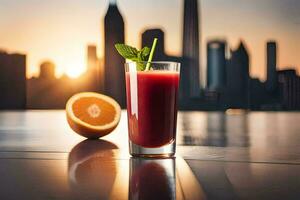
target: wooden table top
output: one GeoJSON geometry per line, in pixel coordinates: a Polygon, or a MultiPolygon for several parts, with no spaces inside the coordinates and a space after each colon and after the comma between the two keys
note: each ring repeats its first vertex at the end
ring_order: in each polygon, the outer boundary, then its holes
{"type": "Polygon", "coordinates": [[[72,131],[67,124],[64,111],[60,110],[52,111],[0,111],[0,199],[300,199],[300,113],[268,112],[255,112],[235,114],[228,114],[213,112],[178,112],[177,151],[176,158],[170,159],[151,159],[131,158],[128,153],[127,118],[123,110],[120,123],[115,131],[99,140],[86,140],[72,131]]]}

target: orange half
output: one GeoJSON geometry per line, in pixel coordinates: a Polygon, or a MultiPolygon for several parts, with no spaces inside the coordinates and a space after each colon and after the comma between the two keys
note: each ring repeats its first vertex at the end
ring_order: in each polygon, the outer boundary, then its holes
{"type": "Polygon", "coordinates": [[[66,108],[67,120],[71,128],[78,134],[91,139],[95,139],[106,135],[113,131],[117,126],[120,120],[121,109],[119,105],[115,100],[110,97],[98,93],[90,92],[86,92],[82,93],[79,93],[71,97],[66,104],[66,108]]]}

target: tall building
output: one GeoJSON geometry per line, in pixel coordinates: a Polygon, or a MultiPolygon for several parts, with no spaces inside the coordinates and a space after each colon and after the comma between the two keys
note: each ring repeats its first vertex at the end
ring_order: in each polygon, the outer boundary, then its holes
{"type": "Polygon", "coordinates": [[[116,1],[110,1],[108,9],[105,18],[104,27],[105,31],[104,36],[105,34],[105,56],[104,60],[105,72],[105,93],[113,98],[120,104],[122,108],[125,108],[126,101],[125,100],[125,77],[124,72],[125,74],[124,66],[125,60],[120,56],[116,50],[114,45],[117,43],[124,43],[124,22],[122,16],[117,7],[116,1]]]}
{"type": "Polygon", "coordinates": [[[213,41],[209,41],[207,44],[207,86],[209,90],[219,90],[223,88],[225,88],[226,80],[226,63],[225,52],[226,44],[224,41],[214,40],[213,41]]]}
{"type": "Polygon", "coordinates": [[[87,74],[92,85],[95,90],[95,91],[100,92],[102,93],[104,90],[104,75],[103,66],[100,66],[100,63],[97,54],[97,47],[94,45],[88,45],[87,50],[87,74]]]}
{"type": "Polygon", "coordinates": [[[9,54],[5,52],[0,52],[0,95],[1,93],[0,102],[0,109],[25,109],[26,105],[26,55],[18,54],[9,54]]]}
{"type": "Polygon", "coordinates": [[[55,63],[53,63],[49,61],[47,61],[43,62],[40,66],[40,72],[39,77],[42,79],[55,79],[55,68],[56,68],[54,64],[55,63]]]}
{"type": "Polygon", "coordinates": [[[98,62],[97,51],[97,47],[94,45],[88,45],[87,50],[87,68],[88,70],[91,69],[97,68],[98,62]]]}
{"type": "Polygon", "coordinates": [[[277,64],[276,59],[277,58],[276,55],[277,46],[275,41],[269,41],[267,44],[267,75],[266,88],[269,92],[273,92],[276,90],[278,81],[276,68],[277,64]]]}
{"type": "Polygon", "coordinates": [[[231,52],[231,58],[228,60],[227,65],[227,78],[226,76],[227,84],[226,91],[227,101],[228,107],[233,108],[248,108],[249,104],[249,83],[250,79],[249,74],[249,57],[247,51],[243,42],[241,42],[237,50],[231,52]]]}
{"type": "Polygon", "coordinates": [[[300,108],[300,77],[298,76],[297,75],[295,70],[293,69],[289,69],[291,70],[282,70],[278,71],[278,76],[280,92],[280,97],[281,103],[284,109],[287,110],[299,110],[300,108]]]}
{"type": "Polygon", "coordinates": [[[154,55],[153,60],[159,60],[161,61],[165,59],[164,38],[164,32],[160,29],[147,29],[149,30],[145,30],[142,34],[142,47],[147,46],[150,48],[151,48],[153,41],[154,38],[157,38],[158,40],[154,55]]]}
{"type": "Polygon", "coordinates": [[[153,38],[158,38],[158,41],[153,59],[153,60],[160,61],[170,61],[182,63],[183,61],[184,60],[180,57],[172,56],[166,54],[164,45],[165,43],[165,38],[163,30],[159,29],[146,29],[142,34],[142,44],[141,48],[145,46],[149,46],[147,47],[151,48],[153,42],[153,38]]]}
{"type": "Polygon", "coordinates": [[[186,61],[182,64],[181,71],[181,79],[180,96],[181,102],[187,101],[191,98],[200,96],[200,91],[199,68],[199,32],[198,9],[198,4],[197,0],[184,0],[184,13],[183,36],[183,59],[186,61]]]}

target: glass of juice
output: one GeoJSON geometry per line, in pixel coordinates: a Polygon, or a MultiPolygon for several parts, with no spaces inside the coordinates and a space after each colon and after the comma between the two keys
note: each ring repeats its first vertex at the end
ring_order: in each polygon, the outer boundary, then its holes
{"type": "Polygon", "coordinates": [[[177,114],[178,94],[180,71],[180,63],[172,62],[157,62],[143,63],[131,62],[125,64],[126,89],[128,122],[129,140],[129,153],[134,156],[151,157],[169,157],[175,155],[176,143],[176,130],[177,114]],[[149,70],[139,71],[140,65],[148,65],[149,70]]]}

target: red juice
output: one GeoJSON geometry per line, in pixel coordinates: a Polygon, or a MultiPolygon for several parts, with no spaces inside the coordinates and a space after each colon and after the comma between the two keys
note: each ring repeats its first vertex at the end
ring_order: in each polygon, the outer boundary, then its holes
{"type": "Polygon", "coordinates": [[[175,139],[176,135],[177,105],[177,101],[179,81],[179,72],[161,71],[157,70],[155,71],[144,71],[126,72],[126,84],[127,106],[129,133],[129,138],[134,144],[149,148],[160,147],[164,145],[172,143],[175,139]]]}

